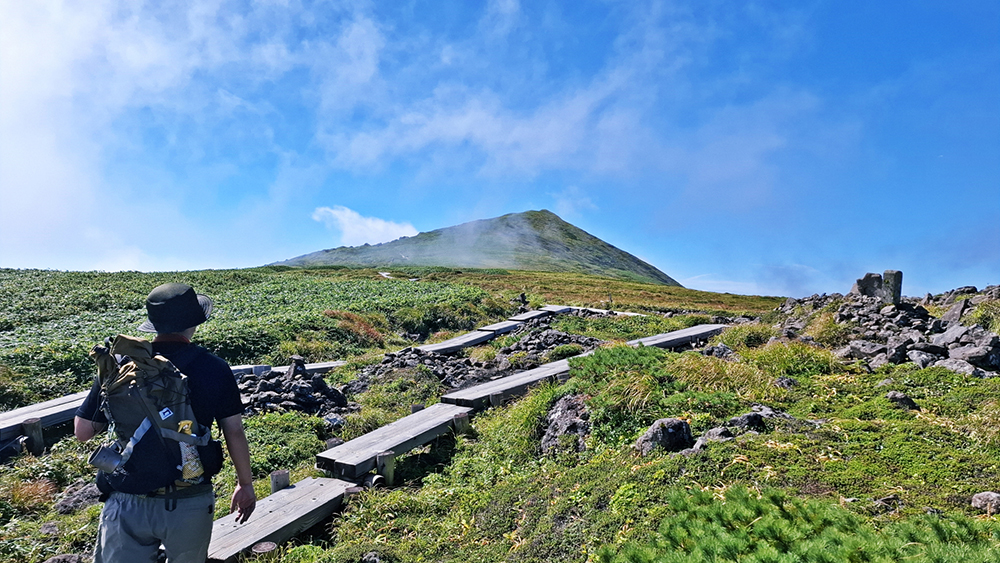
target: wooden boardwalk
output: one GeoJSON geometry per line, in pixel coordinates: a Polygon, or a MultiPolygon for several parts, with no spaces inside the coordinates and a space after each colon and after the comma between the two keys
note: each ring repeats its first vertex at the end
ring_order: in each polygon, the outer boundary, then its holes
{"type": "Polygon", "coordinates": [[[284,542],[328,517],[340,507],[347,489],[356,484],[336,479],[322,478],[307,478],[258,501],[254,512],[245,524],[236,524],[236,513],[215,520],[207,560],[214,562],[231,562],[258,542],[267,541],[278,543],[284,542]]]}
{"type": "Polygon", "coordinates": [[[705,324],[667,333],[652,336],[629,341],[628,344],[634,346],[642,345],[645,346],[653,346],[668,349],[674,348],[705,340],[722,332],[729,325],[717,324],[705,324]]]}
{"type": "Polygon", "coordinates": [[[478,329],[480,331],[485,331],[494,333],[496,335],[504,334],[515,330],[524,324],[518,321],[509,321],[504,321],[485,326],[478,329]]]}
{"type": "MultiPolygon", "coordinates": [[[[309,364],[305,364],[306,371],[310,374],[323,374],[341,366],[346,365],[347,361],[329,361],[309,364]]],[[[285,373],[289,367],[287,365],[274,367],[267,366],[271,371],[276,372],[285,373]]],[[[260,366],[252,366],[256,368],[260,366]]]]}
{"type": "Polygon", "coordinates": [[[0,441],[4,442],[22,435],[21,422],[33,418],[39,418],[43,428],[52,426],[73,420],[76,410],[83,402],[90,390],[65,396],[40,403],[23,407],[0,413],[0,441]]]}
{"type": "Polygon", "coordinates": [[[565,378],[569,373],[569,362],[565,359],[549,363],[542,366],[469,388],[452,392],[442,397],[441,402],[468,407],[477,411],[491,405],[493,400],[505,400],[510,397],[524,395],[529,388],[546,381],[553,382],[565,378]]]}
{"type": "Polygon", "coordinates": [[[349,479],[357,479],[375,468],[377,455],[390,450],[398,456],[426,443],[451,430],[456,416],[470,413],[471,408],[443,403],[437,403],[376,430],[318,454],[316,458],[316,465],[338,477],[349,479]]]}
{"type": "Polygon", "coordinates": [[[415,348],[425,352],[432,352],[440,354],[449,354],[460,350],[464,348],[476,345],[493,339],[498,334],[491,331],[475,330],[466,334],[439,343],[420,346],[415,348]]]}
{"type": "MultiPolygon", "coordinates": [[[[569,371],[568,360],[559,360],[536,368],[472,387],[452,392],[442,397],[441,402],[470,407],[477,411],[491,405],[493,401],[524,395],[529,388],[547,381],[553,382],[567,378],[569,371]]],[[[697,326],[627,342],[632,346],[655,346],[663,348],[674,348],[707,339],[721,332],[727,325],[712,324],[697,326]]]]}
{"type": "Polygon", "coordinates": [[[512,321],[525,322],[536,319],[544,318],[552,315],[551,312],[544,310],[534,310],[516,315],[509,318],[512,321]]]}

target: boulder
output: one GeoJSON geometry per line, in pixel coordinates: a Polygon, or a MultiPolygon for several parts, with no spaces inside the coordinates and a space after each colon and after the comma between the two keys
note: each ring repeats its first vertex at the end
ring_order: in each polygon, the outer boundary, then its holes
{"type": "Polygon", "coordinates": [[[644,456],[648,455],[657,448],[661,448],[671,452],[678,452],[691,446],[694,441],[689,425],[686,421],[674,418],[664,418],[656,421],[651,426],[635,443],[634,447],[637,452],[644,456]]]}
{"type": "Polygon", "coordinates": [[[74,513],[84,508],[98,503],[101,493],[96,484],[79,481],[69,486],[62,494],[62,498],[55,505],[56,511],[60,514],[69,514],[74,513]]]}
{"type": "Polygon", "coordinates": [[[880,354],[869,360],[869,365],[870,369],[875,370],[887,364],[891,363],[887,355],[885,354],[880,354]]]}
{"type": "Polygon", "coordinates": [[[709,430],[696,441],[692,449],[697,450],[703,450],[709,442],[723,442],[731,440],[735,437],[728,428],[722,427],[717,427],[709,430]]]}
{"type": "Polygon", "coordinates": [[[886,395],[887,399],[899,408],[903,408],[909,410],[921,410],[917,404],[909,397],[905,394],[897,391],[889,391],[886,395]]]}
{"type": "Polygon", "coordinates": [[[910,350],[907,354],[907,358],[922,369],[931,365],[938,360],[937,356],[918,350],[910,350]]]}
{"type": "Polygon", "coordinates": [[[849,294],[876,297],[878,293],[882,291],[883,287],[883,279],[881,275],[874,273],[866,273],[864,277],[857,280],[850,290],[849,294]]]}
{"type": "Polygon", "coordinates": [[[910,346],[911,351],[918,351],[937,356],[947,357],[949,351],[947,347],[937,345],[927,342],[917,342],[910,346]]]}
{"type": "Polygon", "coordinates": [[[765,420],[761,413],[757,412],[753,412],[731,418],[726,424],[728,427],[743,428],[756,431],[764,431],[766,428],[765,420]]]}
{"type": "Polygon", "coordinates": [[[948,356],[951,359],[963,360],[979,367],[990,367],[990,359],[991,349],[983,346],[964,345],[950,350],[948,356]]]}
{"type": "Polygon", "coordinates": [[[945,314],[941,316],[942,321],[953,323],[958,323],[963,315],[967,312],[970,302],[967,300],[961,300],[954,303],[945,314]]]}
{"type": "Polygon", "coordinates": [[[851,348],[852,355],[851,357],[855,359],[865,359],[874,357],[880,354],[885,354],[887,350],[887,346],[863,340],[854,340],[849,343],[849,347],[851,348]]]}
{"type": "Polygon", "coordinates": [[[989,491],[975,494],[971,500],[971,506],[984,511],[991,515],[996,514],[1000,511],[1000,493],[989,491]]]}
{"type": "Polygon", "coordinates": [[[568,442],[562,436],[571,436],[574,451],[585,451],[585,437],[589,432],[589,416],[582,395],[570,395],[562,398],[555,404],[549,412],[547,418],[548,426],[541,440],[541,449],[543,453],[549,453],[563,449],[568,442]]]}
{"type": "Polygon", "coordinates": [[[968,362],[963,360],[950,358],[948,359],[940,360],[934,363],[935,366],[943,367],[952,371],[974,377],[985,378],[987,377],[987,372],[974,366],[968,362]]]}
{"type": "Polygon", "coordinates": [[[64,554],[52,557],[44,561],[44,563],[84,563],[84,559],[81,555],[69,554],[64,554]]]}
{"type": "Polygon", "coordinates": [[[957,323],[950,323],[947,329],[941,334],[934,336],[931,341],[935,345],[945,347],[949,347],[949,345],[959,343],[969,330],[969,327],[964,326],[957,323]]]}

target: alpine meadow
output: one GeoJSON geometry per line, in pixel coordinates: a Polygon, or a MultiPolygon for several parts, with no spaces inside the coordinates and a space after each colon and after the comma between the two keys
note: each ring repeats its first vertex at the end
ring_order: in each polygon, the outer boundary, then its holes
{"type": "MultiPolygon", "coordinates": [[[[861,317],[843,318],[854,295],[833,295],[824,303],[709,293],[673,286],[575,273],[433,267],[387,268],[271,266],[253,269],[164,273],[0,270],[0,399],[7,410],[87,389],[94,374],[86,351],[114,333],[136,334],[148,288],[179,279],[214,297],[216,310],[195,340],[232,364],[288,365],[293,354],[311,362],[346,360],[322,378],[346,394],[351,406],[339,420],[276,404],[248,412],[246,422],[258,498],[270,495],[270,472],[287,468],[292,482],[324,475],[314,460],[332,437],[348,441],[407,415],[414,404],[433,405],[449,390],[453,365],[498,376],[569,356],[570,375],[475,415],[469,433],[448,433],[398,458],[393,486],[369,488],[349,498],[339,512],[277,547],[276,560],[291,562],[525,561],[688,562],[997,561],[1000,535],[993,505],[972,507],[973,496],[994,489],[1000,474],[1000,381],[989,372],[964,373],[910,361],[875,363],[840,350],[863,327],[861,317]],[[548,303],[638,313],[631,316],[597,313],[557,315],[480,345],[411,365],[391,361],[414,345],[438,342],[548,303]],[[730,326],[707,344],[679,351],[627,346],[624,341],[714,322],[730,326]],[[699,442],[680,453],[662,447],[643,454],[635,444],[651,425],[665,418],[684,422],[699,442]],[[578,409],[576,430],[550,437],[557,411],[578,409]],[[920,406],[906,409],[887,396],[903,393],[920,406]]],[[[94,478],[86,446],[76,443],[66,427],[47,429],[44,453],[10,455],[0,470],[0,558],[35,563],[60,554],[87,554],[96,534],[100,503],[67,508],[77,492],[94,478]]],[[[987,323],[998,302],[988,290],[959,296],[967,303],[963,324],[987,323]]],[[[229,464],[216,484],[218,498],[226,498],[234,478],[229,464]]],[[[928,305],[931,320],[950,307],[928,305]]]]}

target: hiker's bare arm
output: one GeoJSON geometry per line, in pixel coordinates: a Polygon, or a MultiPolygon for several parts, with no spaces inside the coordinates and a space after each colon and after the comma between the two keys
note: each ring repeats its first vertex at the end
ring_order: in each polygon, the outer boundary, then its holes
{"type": "Polygon", "coordinates": [[[228,451],[236,470],[238,481],[236,488],[233,493],[231,504],[231,511],[238,510],[237,522],[241,523],[245,522],[254,510],[256,501],[251,470],[249,448],[240,415],[235,415],[219,420],[228,451]]]}
{"type": "Polygon", "coordinates": [[[79,441],[84,442],[92,438],[97,434],[103,431],[108,425],[104,423],[99,423],[76,416],[74,419],[74,432],[75,436],[79,441]]]}

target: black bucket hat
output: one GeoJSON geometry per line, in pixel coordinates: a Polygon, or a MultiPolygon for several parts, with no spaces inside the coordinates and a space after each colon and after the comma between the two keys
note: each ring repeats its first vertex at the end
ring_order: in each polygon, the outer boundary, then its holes
{"type": "Polygon", "coordinates": [[[213,302],[209,297],[195,293],[192,287],[186,284],[178,283],[167,283],[154,288],[146,298],[146,305],[148,320],[138,327],[138,330],[145,332],[172,333],[180,332],[205,322],[209,317],[213,308],[213,302]]]}

